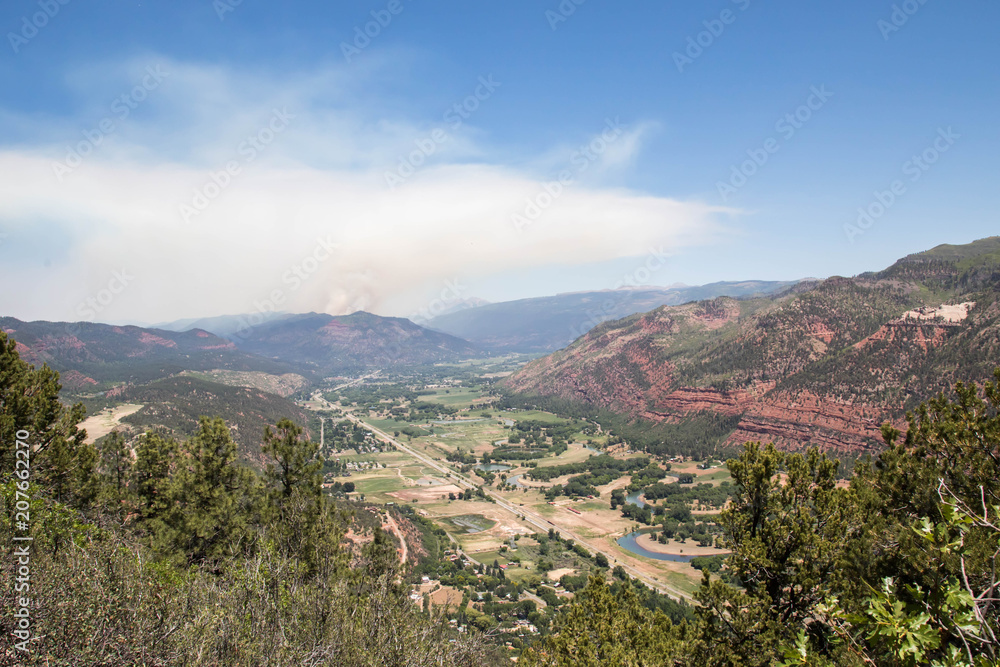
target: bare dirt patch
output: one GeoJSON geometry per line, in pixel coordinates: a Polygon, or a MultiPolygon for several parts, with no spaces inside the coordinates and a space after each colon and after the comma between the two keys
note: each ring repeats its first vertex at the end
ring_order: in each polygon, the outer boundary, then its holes
{"type": "Polygon", "coordinates": [[[126,404],[111,408],[107,408],[80,423],[79,427],[87,431],[86,443],[93,443],[98,439],[107,435],[120,425],[121,419],[137,412],[145,406],[137,404],[126,404]]]}
{"type": "Polygon", "coordinates": [[[601,496],[608,495],[613,491],[619,489],[623,489],[631,483],[631,476],[624,476],[605,485],[596,487],[601,496]]]}
{"type": "Polygon", "coordinates": [[[558,581],[562,576],[567,575],[571,575],[576,574],[577,570],[570,568],[560,568],[558,569],[552,570],[546,573],[546,575],[550,580],[554,581],[558,581]]]}
{"type": "Polygon", "coordinates": [[[966,319],[971,308],[975,306],[977,302],[962,302],[964,303],[950,305],[946,304],[936,307],[923,307],[908,311],[902,315],[901,319],[905,321],[910,320],[921,321],[936,320],[951,323],[959,323],[966,319]]]}
{"type": "Polygon", "coordinates": [[[457,606],[461,603],[462,597],[462,593],[453,587],[448,586],[444,586],[430,594],[430,601],[435,606],[457,606]]]}

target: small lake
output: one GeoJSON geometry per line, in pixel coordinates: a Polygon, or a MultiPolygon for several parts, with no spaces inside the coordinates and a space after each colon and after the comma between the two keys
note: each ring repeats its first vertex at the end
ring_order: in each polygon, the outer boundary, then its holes
{"type": "Polygon", "coordinates": [[[695,556],[691,555],[679,555],[660,553],[650,551],[641,546],[637,542],[637,537],[643,534],[642,532],[633,532],[622,537],[617,540],[618,544],[627,550],[637,555],[657,560],[687,563],[691,561],[695,556]]]}
{"type": "Polygon", "coordinates": [[[502,472],[510,470],[512,466],[501,464],[492,463],[488,464],[480,464],[476,466],[476,469],[483,471],[492,472],[502,472]]]}
{"type": "Polygon", "coordinates": [[[634,504],[642,508],[646,506],[646,503],[639,498],[641,491],[636,491],[626,497],[626,504],[634,504]]]}
{"type": "Polygon", "coordinates": [[[507,478],[507,484],[517,487],[524,488],[520,481],[522,474],[518,474],[507,478]]]}

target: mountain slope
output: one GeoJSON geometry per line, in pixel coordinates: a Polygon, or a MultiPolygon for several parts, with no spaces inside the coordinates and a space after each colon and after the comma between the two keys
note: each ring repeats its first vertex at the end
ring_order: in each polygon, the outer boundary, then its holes
{"type": "Polygon", "coordinates": [[[291,401],[280,396],[255,389],[223,385],[188,376],[177,376],[156,381],[145,385],[120,388],[109,392],[109,399],[115,403],[143,404],[143,409],[122,419],[123,423],[134,427],[137,433],[156,427],[167,428],[179,438],[189,437],[198,431],[198,420],[201,416],[222,417],[230,428],[234,439],[240,446],[241,455],[250,460],[260,459],[260,448],[265,425],[274,425],[285,417],[304,427],[307,422],[307,414],[291,401]]]}
{"type": "Polygon", "coordinates": [[[564,347],[599,323],[650,310],[662,305],[675,305],[695,300],[726,296],[741,297],[759,293],[771,293],[792,286],[792,282],[745,281],[741,282],[723,282],[694,287],[654,288],[638,288],[574,293],[489,304],[441,315],[430,320],[427,326],[470,341],[491,350],[519,352],[550,352],[564,347]]]}
{"type": "Polygon", "coordinates": [[[232,342],[200,330],[174,332],[130,326],[117,326],[91,323],[23,322],[14,318],[0,318],[0,329],[15,339],[19,353],[24,360],[36,366],[46,364],[60,372],[63,386],[68,391],[89,390],[96,391],[123,382],[140,383],[169,376],[184,370],[224,369],[246,371],[261,371],[282,374],[291,370],[287,365],[242,352],[232,342]]]}
{"type": "Polygon", "coordinates": [[[477,348],[469,343],[453,336],[423,328],[406,319],[382,317],[363,312],[338,317],[314,313],[292,316],[255,327],[236,341],[241,350],[327,372],[350,372],[376,367],[431,364],[446,361],[452,361],[478,353],[477,348]]]}
{"type": "Polygon", "coordinates": [[[862,450],[878,446],[880,423],[901,418],[900,406],[909,409],[959,380],[985,382],[1000,359],[1000,266],[996,239],[987,239],[965,246],[942,248],[904,258],[882,272],[801,285],[783,295],[739,301],[727,298],[667,307],[598,326],[564,350],[533,362],[505,381],[504,387],[522,397],[547,397],[622,414],[649,423],[678,423],[702,414],[727,418],[729,445],[763,438],[793,449],[812,443],[835,449],[862,450]],[[936,309],[945,302],[953,308],[936,309]]]}

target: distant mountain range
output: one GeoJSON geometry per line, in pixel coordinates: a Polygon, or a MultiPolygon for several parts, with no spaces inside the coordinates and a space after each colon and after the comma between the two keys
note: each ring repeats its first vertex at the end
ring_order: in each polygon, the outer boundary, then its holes
{"type": "Polygon", "coordinates": [[[230,341],[201,330],[174,332],[130,326],[119,326],[91,323],[25,322],[9,317],[0,318],[0,328],[16,341],[19,354],[26,361],[37,366],[45,364],[60,372],[63,388],[72,391],[96,391],[123,383],[138,384],[170,376],[185,370],[223,369],[281,374],[293,370],[288,364],[242,352],[230,341]]]}
{"type": "Polygon", "coordinates": [[[325,373],[340,372],[353,372],[366,369],[408,365],[423,365],[455,360],[483,353],[477,347],[462,339],[421,327],[406,319],[381,317],[363,311],[344,316],[312,313],[285,317],[251,328],[247,335],[236,338],[237,345],[244,351],[298,365],[302,368],[325,373]]]}
{"type": "Polygon", "coordinates": [[[252,314],[230,315],[185,319],[154,325],[153,328],[179,332],[201,329],[223,338],[232,338],[244,335],[254,326],[283,319],[294,316],[293,314],[281,312],[261,312],[252,314]]]}
{"type": "Polygon", "coordinates": [[[483,305],[437,316],[425,324],[429,327],[469,341],[488,350],[504,352],[551,352],[564,347],[600,323],[625,317],[664,305],[676,305],[691,301],[721,296],[744,297],[755,294],[769,294],[792,286],[797,282],[745,281],[741,282],[720,282],[702,286],[687,286],[664,288],[637,288],[571,293],[483,305]]]}
{"type": "Polygon", "coordinates": [[[811,442],[832,449],[862,451],[879,446],[879,426],[886,420],[899,421],[904,412],[958,382],[990,380],[994,366],[1000,365],[1000,236],[961,246],[946,245],[901,259],[885,271],[800,284],[778,294],[741,300],[724,297],[665,307],[599,325],[565,349],[530,363],[503,384],[517,398],[620,414],[639,424],[655,425],[661,437],[737,445],[748,440],[774,441],[793,450],[811,442]]]}
{"type": "MultiPolygon", "coordinates": [[[[482,353],[475,345],[449,335],[423,328],[405,319],[383,317],[361,312],[339,317],[323,314],[282,315],[256,327],[233,329],[230,340],[200,329],[177,332],[157,329],[89,323],[25,322],[12,318],[0,318],[0,328],[16,340],[20,356],[36,366],[45,363],[61,373],[64,388],[70,391],[99,391],[123,383],[140,384],[190,370],[218,370],[262,372],[277,375],[294,372],[316,379],[327,375],[351,373],[368,369],[452,361],[482,353]]],[[[222,328],[240,319],[225,317],[209,324],[222,328]]]]}

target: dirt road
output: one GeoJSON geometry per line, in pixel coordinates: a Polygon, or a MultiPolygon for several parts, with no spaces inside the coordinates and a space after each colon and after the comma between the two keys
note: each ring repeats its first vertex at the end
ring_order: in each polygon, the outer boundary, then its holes
{"type": "Polygon", "coordinates": [[[391,513],[387,512],[387,517],[386,524],[390,532],[397,536],[400,541],[402,546],[400,556],[400,563],[405,564],[408,559],[408,545],[405,536],[391,513]]]}

